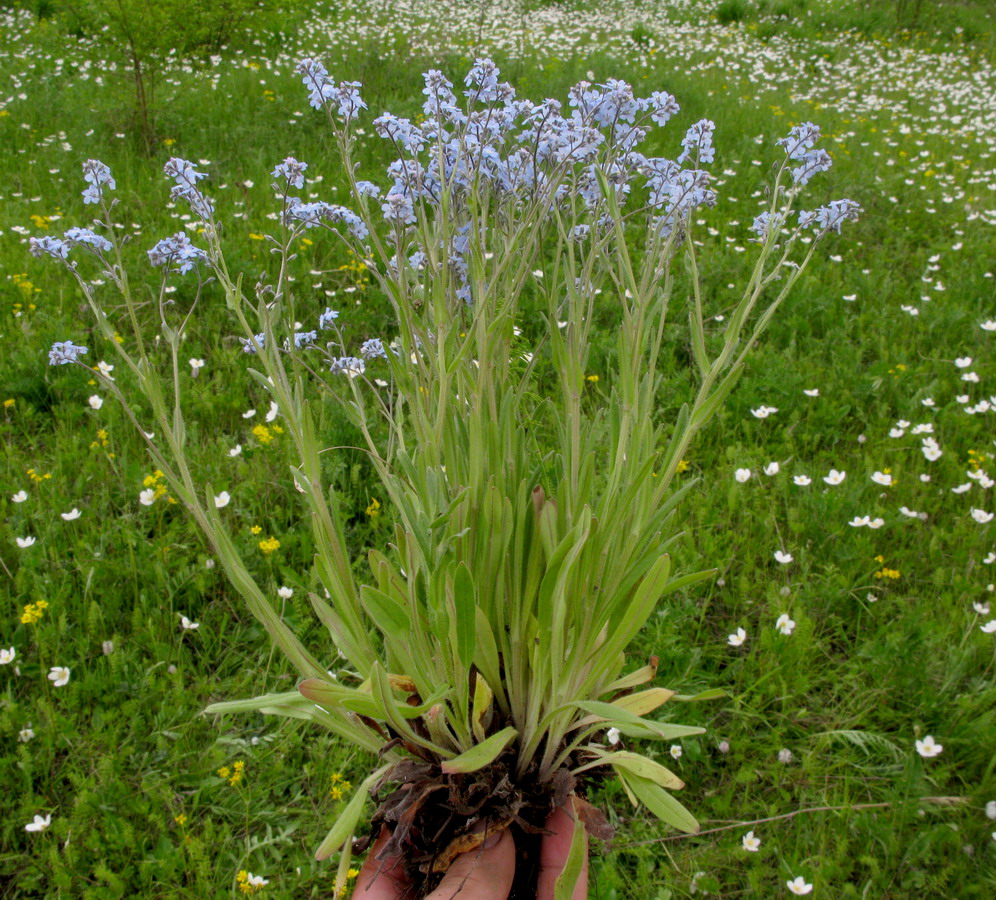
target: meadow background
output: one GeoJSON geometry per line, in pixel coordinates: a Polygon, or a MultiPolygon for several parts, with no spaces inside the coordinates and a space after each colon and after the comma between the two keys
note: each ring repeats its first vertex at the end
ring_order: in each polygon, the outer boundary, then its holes
{"type": "MultiPolygon", "coordinates": [[[[303,724],[257,716],[203,717],[207,703],[288,689],[294,678],[223,578],[182,507],[173,504],[121,409],[81,368],[47,366],[50,343],[70,338],[91,348],[86,363],[116,363],[64,272],[28,255],[28,239],[88,223],[79,164],[96,157],[112,167],[138,279],[156,283],[144,251],[190,218],[170,205],[162,164],[174,154],[201,162],[227,228],[229,262],[255,280],[270,264],[262,237],[278,214],[268,174],[288,154],[309,162],[307,199],[333,199],[346,188],[323,117],[311,109],[292,65],[305,54],[321,57],[336,78],[361,81],[370,111],[358,149],[367,179],[382,180],[389,154],[368,123],[383,110],[412,115],[422,100],[420,71],[440,67],[456,82],[477,55],[492,54],[522,96],[563,98],[576,80],[628,79],[639,94],[668,89],[683,107],[653,150],[673,157],[686,127],[704,116],[716,121],[718,207],[697,217],[708,310],[718,333],[754,258],[747,228],[762,206],[777,139],[802,120],[820,123],[835,166],[808,187],[809,205],[849,196],[866,210],[849,234],[826,241],[763,341],[724,412],[694,444],[685,475],[700,480],[682,511],[688,528],[674,559],[685,572],[716,565],[717,578],[668,599],[632,651],[634,661],[660,656],[657,684],[686,692],[723,687],[726,699],[681,709],[683,721],[708,728],[668,762],[689,785],[680,797],[704,823],[700,837],[667,834],[612,785],[594,795],[618,830],[616,844],[592,857],[593,899],[786,896],[786,881],[802,874],[820,898],[984,898],[996,895],[996,625],[996,519],[996,371],[996,14],[986,2],[807,0],[577,0],[565,3],[353,0],[272,8],[209,53],[164,59],[145,126],[134,110],[132,73],[106,42],[68,30],[49,5],[0,10],[0,760],[0,897],[237,897],[240,869],[265,875],[270,897],[330,897],[334,865],[313,861],[313,851],[370,761],[303,724]],[[914,744],[930,734],[944,750],[924,758],[914,744]],[[749,853],[741,840],[751,828],[762,844],[749,853]],[[61,686],[47,676],[53,666],[71,670],[61,686]],[[27,832],[25,825],[50,814],[49,828],[27,832]]],[[[196,471],[232,496],[225,514],[281,613],[336,667],[307,603],[313,551],[287,471],[289,444],[251,378],[221,298],[208,292],[188,337],[186,396],[196,471]]],[[[328,240],[301,241],[294,275],[320,310],[334,306],[357,341],[385,333],[390,311],[359,263],[328,240]]],[[[392,515],[361,452],[339,448],[333,462],[362,576],[363,548],[388,542],[392,515]]],[[[671,337],[673,371],[660,396],[664,416],[687,394],[688,339],[677,325],[671,337]]],[[[616,311],[609,296],[599,312],[606,337],[588,379],[593,399],[609,385],[616,311]]],[[[343,417],[327,415],[323,438],[330,448],[360,444],[343,417]]]]}

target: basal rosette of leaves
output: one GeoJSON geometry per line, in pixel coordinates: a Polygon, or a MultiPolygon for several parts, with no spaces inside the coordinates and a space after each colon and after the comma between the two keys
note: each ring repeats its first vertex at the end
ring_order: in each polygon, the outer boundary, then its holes
{"type": "MultiPolygon", "coordinates": [[[[354,129],[365,107],[358,82],[334,82],[320,63],[307,59],[298,66],[314,107],[328,116],[354,196],[350,207],[298,199],[309,166],[287,157],[272,172],[282,205],[280,231],[270,237],[277,269],[252,290],[226,266],[221,220],[194,164],[175,158],[166,163],[174,201],[184,201],[201,221],[202,248],[180,232],[147,251],[161,271],[158,349],[148,346],[114,226],[113,177],[98,160],[85,163],[86,199],[101,211],[93,227],[32,241],[33,252],[55,256],[74,274],[104,334],[117,349],[151,409],[154,422],[142,422],[115,382],[104,379],[148,438],[149,453],[216,549],[229,578],[303,679],[295,691],[212,705],[211,713],[258,711],[311,720],[381,758],[317,849],[320,859],[340,852],[337,888],[344,884],[369,793],[381,800],[372,822],[393,832],[385,852],[400,853],[412,877],[426,892],[457,853],[482,842],[486,828],[537,829],[552,807],[576,796],[590,833],[606,836],[605,820],[582,799],[589,780],[615,774],[629,797],[675,828],[694,832],[697,821],[671,794],[684,783],[661,763],[609,741],[608,729],[635,741],[676,739],[702,731],[670,720],[673,702],[692,699],[653,684],[657,660],[627,662],[625,649],[663,599],[711,573],[678,574],[668,552],[681,530],[679,503],[695,482],[674,483],[687,447],[734,387],[751,350],[824,237],[858,215],[858,204],[842,199],[809,211],[794,208],[803,184],[830,165],[816,126],[805,122],[783,139],[766,210],[751,225],[757,251],[752,274],[720,333],[707,334],[692,215],[716,200],[710,186],[713,124],[704,119],[687,130],[675,160],[641,155],[639,144],[679,110],[675,99],[662,91],[638,99],[626,83],[577,84],[567,102],[519,100],[490,60],[477,60],[459,94],[441,72],[425,73],[423,116],[418,123],[384,113],[372,124],[398,153],[381,184],[359,179],[353,160],[354,129]],[[291,472],[317,547],[312,607],[332,638],[326,657],[317,659],[281,619],[242,561],[209,485],[199,485],[186,460],[179,342],[198,300],[182,309],[167,301],[166,286],[179,275],[222,288],[255,377],[276,403],[299,460],[291,472]],[[369,552],[369,578],[357,582],[335,490],[323,479],[316,409],[332,397],[360,430],[396,521],[390,545],[369,552]],[[293,248],[304,233],[344,243],[365,265],[395,312],[382,337],[351,344],[336,310],[324,309],[290,277],[293,248]],[[696,390],[674,416],[662,413],[660,359],[671,320],[686,324],[696,390]],[[585,389],[596,311],[608,303],[618,310],[617,364],[604,397],[585,389]],[[122,323],[69,256],[77,247],[89,253],[124,299],[122,323]],[[338,652],[349,662],[354,679],[331,678],[327,666],[338,652]],[[130,327],[134,340],[119,345],[113,332],[130,327]],[[682,266],[690,289],[674,290],[682,266]]],[[[584,848],[579,828],[558,896],[570,897],[584,848]]],[[[74,363],[83,349],[67,341],[52,348],[51,363],[74,363]]]]}

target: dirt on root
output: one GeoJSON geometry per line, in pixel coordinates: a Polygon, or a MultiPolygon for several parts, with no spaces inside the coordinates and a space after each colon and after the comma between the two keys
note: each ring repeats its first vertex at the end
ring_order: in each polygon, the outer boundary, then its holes
{"type": "MultiPolygon", "coordinates": [[[[370,836],[354,842],[354,852],[363,852],[386,825],[391,837],[378,853],[379,861],[397,860],[410,886],[403,900],[420,900],[436,888],[453,861],[459,854],[478,851],[487,837],[506,828],[513,833],[516,849],[516,870],[510,900],[535,900],[540,861],[540,851],[546,819],[555,808],[566,805],[572,795],[583,797],[585,786],[564,767],[550,781],[540,784],[534,771],[515,779],[515,753],[508,752],[484,769],[468,774],[444,773],[438,762],[410,759],[401,760],[384,776],[373,792],[383,797],[372,820],[370,836]]],[[[612,830],[601,813],[585,802],[579,804],[588,834],[605,841],[611,839],[612,830]]]]}

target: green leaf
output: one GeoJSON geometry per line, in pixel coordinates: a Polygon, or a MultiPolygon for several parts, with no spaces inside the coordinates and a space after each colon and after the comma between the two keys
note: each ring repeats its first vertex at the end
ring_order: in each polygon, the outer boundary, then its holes
{"type": "Polygon", "coordinates": [[[508,726],[470,749],[446,761],[442,762],[441,767],[444,773],[467,773],[476,771],[493,762],[513,739],[518,736],[518,732],[513,726],[508,726]]]}
{"type": "Polygon", "coordinates": [[[744,371],[743,362],[732,367],[709,398],[700,406],[692,417],[689,426],[696,431],[712,418],[730,393],[744,371]]]}
{"type": "Polygon", "coordinates": [[[485,613],[478,607],[475,612],[477,620],[476,629],[476,665],[484,675],[490,685],[495,685],[500,695],[504,696],[501,676],[499,655],[493,631],[485,613]]]}
{"type": "Polygon", "coordinates": [[[596,717],[595,721],[601,720],[618,728],[624,734],[636,737],[647,737],[661,739],[675,739],[704,733],[704,728],[666,723],[645,719],[611,703],[588,701],[575,704],[580,708],[596,717]]]}
{"type": "Polygon", "coordinates": [[[383,720],[384,714],[376,700],[368,693],[340,686],[318,678],[303,680],[298,686],[298,693],[326,709],[344,708],[378,720],[383,720]]]}
{"type": "Polygon", "coordinates": [[[647,621],[662,592],[666,590],[667,582],[671,569],[671,562],[669,554],[662,554],[654,562],[633,593],[633,597],[626,603],[613,627],[609,640],[594,650],[595,658],[601,661],[614,659],[616,655],[626,647],[647,621]]]}
{"type": "Polygon", "coordinates": [[[693,356],[700,371],[703,376],[708,375],[710,364],[706,350],[704,330],[700,315],[692,307],[689,311],[689,322],[692,341],[693,356]]]}
{"type": "Polygon", "coordinates": [[[571,900],[577,885],[583,872],[587,846],[587,838],[584,826],[575,813],[572,839],[568,855],[563,868],[554,885],[554,900],[571,900]]]}
{"type": "Polygon", "coordinates": [[[665,703],[674,696],[676,692],[661,688],[652,688],[637,693],[625,695],[612,701],[612,705],[626,710],[640,716],[652,711],[665,703]]]}
{"type": "Polygon", "coordinates": [[[413,730],[400,710],[401,705],[395,698],[389,677],[379,662],[375,662],[371,669],[370,684],[373,696],[381,708],[380,713],[399,737],[411,743],[431,749],[444,758],[451,758],[453,752],[424,738],[413,730]]]}
{"type": "Polygon", "coordinates": [[[652,663],[631,672],[619,678],[604,689],[604,694],[612,694],[618,691],[629,689],[644,683],[654,678],[657,672],[658,666],[656,662],[652,663]]]}
{"type": "Polygon", "coordinates": [[[696,702],[720,699],[730,695],[724,690],[717,687],[713,689],[709,689],[693,695],[674,694],[673,700],[684,702],[696,702]]]}
{"type": "Polygon", "coordinates": [[[369,787],[386,772],[389,766],[384,766],[367,777],[358,787],[346,806],[338,815],[335,823],[316,851],[315,856],[317,860],[327,859],[330,855],[340,849],[346,842],[351,840],[367,799],[369,787]]]}
{"type": "Polygon", "coordinates": [[[491,719],[490,715],[493,699],[493,692],[482,673],[478,672],[476,676],[472,705],[471,725],[475,738],[482,743],[485,739],[486,729],[491,719]]]}
{"type": "Polygon", "coordinates": [[[252,698],[214,703],[204,709],[203,714],[222,714],[239,713],[260,710],[265,707],[284,706],[299,706],[308,707],[312,705],[313,701],[295,690],[287,692],[265,694],[252,698]]]}
{"type": "Polygon", "coordinates": [[[363,585],[360,590],[363,605],[378,628],[388,637],[398,641],[405,641],[410,639],[411,633],[411,620],[407,610],[399,603],[385,593],[368,585],[363,585]]]}
{"type": "Polygon", "coordinates": [[[700,830],[699,824],[689,811],[656,783],[633,773],[623,768],[617,768],[617,772],[624,783],[637,798],[655,815],[664,822],[686,833],[694,834],[700,830]]]}
{"type": "Polygon", "coordinates": [[[469,670],[473,662],[476,645],[476,597],[472,575],[466,563],[461,561],[456,569],[453,588],[453,595],[457,651],[458,659],[465,670],[469,670]]]}
{"type": "Polygon", "coordinates": [[[663,590],[662,597],[681,589],[694,585],[711,577],[716,573],[717,569],[708,569],[682,576],[667,583],[663,590]]]}
{"type": "Polygon", "coordinates": [[[677,775],[662,765],[642,755],[626,751],[619,751],[606,756],[604,761],[611,764],[617,770],[621,768],[638,776],[651,781],[664,788],[672,790],[680,790],[686,785],[677,775]]]}

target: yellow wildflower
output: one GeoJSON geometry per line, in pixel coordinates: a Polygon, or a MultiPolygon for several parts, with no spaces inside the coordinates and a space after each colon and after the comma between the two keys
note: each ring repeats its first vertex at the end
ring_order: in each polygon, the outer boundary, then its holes
{"type": "Polygon", "coordinates": [[[236,876],[236,880],[240,891],[244,894],[249,894],[253,892],[253,888],[249,883],[247,870],[240,870],[236,876]]]}
{"type": "Polygon", "coordinates": [[[4,401],[3,405],[5,409],[9,409],[15,405],[15,398],[9,398],[4,401]]]}
{"type": "Polygon", "coordinates": [[[688,461],[684,459],[681,459],[678,464],[676,468],[676,473],[680,474],[688,470],[690,465],[688,461]]]}
{"type": "Polygon", "coordinates": [[[261,526],[253,525],[250,529],[251,534],[256,535],[260,534],[262,530],[261,526]]]}
{"type": "Polygon", "coordinates": [[[252,429],[252,433],[261,444],[265,445],[271,442],[273,438],[270,428],[263,424],[258,424],[252,429]]]}
{"type": "Polygon", "coordinates": [[[373,518],[379,515],[381,506],[380,502],[376,498],[372,499],[365,512],[367,516],[373,518]]]}
{"type": "Polygon", "coordinates": [[[596,383],[600,380],[598,374],[592,374],[587,376],[586,375],[586,380],[590,383],[596,383]]]}
{"type": "Polygon", "coordinates": [[[260,550],[266,555],[268,555],[272,553],[280,547],[280,542],[271,536],[270,538],[260,541],[258,545],[260,550]]]}
{"type": "Polygon", "coordinates": [[[20,620],[24,624],[34,624],[41,620],[45,610],[49,606],[46,600],[40,600],[34,603],[25,605],[20,620]]]}

